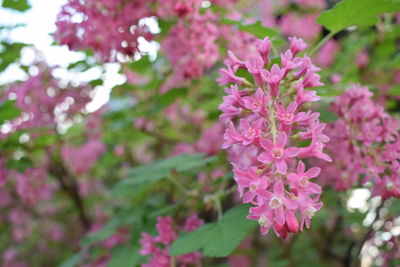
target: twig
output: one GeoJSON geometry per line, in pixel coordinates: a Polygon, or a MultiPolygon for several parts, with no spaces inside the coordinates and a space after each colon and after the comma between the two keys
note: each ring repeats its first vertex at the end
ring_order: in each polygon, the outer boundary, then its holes
{"type": "Polygon", "coordinates": [[[89,229],[91,224],[91,221],[88,216],[85,210],[84,206],[84,202],[79,193],[79,189],[74,177],[73,177],[62,163],[63,162],[56,162],[52,154],[48,151],[49,158],[52,159],[50,164],[49,171],[57,180],[62,188],[70,197],[74,204],[78,210],[80,220],[83,227],[85,231],[89,229]]]}
{"type": "Polygon", "coordinates": [[[314,55],[326,42],[336,34],[335,32],[329,32],[329,34],[328,34],[321,40],[320,41],[311,51],[309,55],[310,57],[314,55]]]}

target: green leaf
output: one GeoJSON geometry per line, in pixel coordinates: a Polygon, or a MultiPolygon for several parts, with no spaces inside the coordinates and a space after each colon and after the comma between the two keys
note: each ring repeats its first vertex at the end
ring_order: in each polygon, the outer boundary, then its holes
{"type": "Polygon", "coordinates": [[[29,45],[26,44],[14,42],[15,43],[0,42],[0,72],[4,70],[12,63],[16,61],[20,56],[22,48],[29,45]]]}
{"type": "Polygon", "coordinates": [[[81,245],[85,246],[96,242],[105,240],[113,234],[118,226],[117,221],[115,220],[111,220],[111,221],[107,223],[107,225],[99,230],[89,234],[84,237],[81,242],[81,245]]]}
{"type": "Polygon", "coordinates": [[[329,86],[326,86],[322,87],[318,87],[317,90],[317,94],[320,96],[326,97],[331,96],[337,96],[342,94],[343,92],[343,91],[335,89],[335,88],[329,86]]]}
{"type": "Polygon", "coordinates": [[[275,37],[279,35],[279,33],[277,30],[263,26],[260,21],[258,21],[252,24],[246,24],[241,21],[227,19],[223,18],[221,21],[222,24],[233,25],[237,25],[239,30],[250,33],[256,36],[257,37],[262,39],[268,36],[269,37],[275,37]]]}
{"type": "Polygon", "coordinates": [[[143,57],[136,61],[132,62],[128,64],[129,69],[136,72],[140,74],[144,74],[150,70],[152,65],[152,63],[149,58],[150,57],[144,56],[143,57]]]}
{"type": "Polygon", "coordinates": [[[343,0],[334,6],[332,9],[322,12],[320,16],[317,18],[317,22],[322,25],[331,32],[336,33],[351,26],[372,26],[379,22],[379,14],[387,12],[393,12],[400,11],[400,2],[397,0],[343,0]]]}
{"type": "Polygon", "coordinates": [[[108,262],[107,267],[131,267],[136,266],[141,262],[144,257],[139,254],[139,247],[123,246],[114,247],[111,253],[111,260],[108,262]]]}
{"type": "Polygon", "coordinates": [[[27,0],[3,0],[2,7],[7,8],[13,9],[21,12],[25,11],[31,8],[27,0]]]}
{"type": "Polygon", "coordinates": [[[166,93],[162,95],[159,95],[154,98],[154,102],[152,110],[154,113],[158,112],[162,110],[166,107],[172,104],[176,99],[187,95],[188,93],[188,89],[184,88],[175,88],[170,90],[166,93]]]}
{"type": "Polygon", "coordinates": [[[78,253],[69,258],[65,261],[61,263],[60,267],[73,267],[78,266],[79,263],[81,259],[81,253],[78,253]]]}
{"type": "Polygon", "coordinates": [[[115,196],[128,196],[133,195],[135,191],[143,189],[143,185],[145,187],[155,183],[170,174],[173,169],[179,172],[188,171],[192,169],[200,167],[205,165],[216,160],[215,156],[206,158],[201,154],[187,155],[189,154],[183,154],[177,156],[157,161],[145,166],[141,166],[130,170],[128,174],[128,178],[116,184],[112,190],[115,196]]]}
{"type": "Polygon", "coordinates": [[[52,135],[43,135],[34,140],[34,142],[35,146],[41,148],[49,146],[55,143],[56,141],[56,136],[52,135]]]}
{"type": "Polygon", "coordinates": [[[169,251],[170,255],[180,255],[190,253],[196,251],[201,251],[204,255],[214,257],[224,257],[230,255],[251,230],[255,228],[257,224],[256,222],[245,218],[248,213],[249,205],[240,205],[231,209],[223,215],[222,219],[218,222],[205,224],[193,232],[185,232],[173,243],[169,251]]]}
{"type": "Polygon", "coordinates": [[[31,167],[33,166],[33,162],[28,158],[27,157],[23,157],[17,160],[12,159],[7,162],[7,168],[16,170],[21,173],[24,173],[26,169],[31,167]]]}
{"type": "Polygon", "coordinates": [[[279,33],[279,32],[274,29],[263,26],[260,21],[255,22],[257,23],[252,24],[248,24],[239,26],[239,30],[247,32],[252,34],[259,38],[263,39],[264,38],[268,36],[269,37],[274,37],[280,34],[279,33]]]}
{"type": "Polygon", "coordinates": [[[397,96],[395,95],[400,95],[400,85],[396,85],[398,86],[395,86],[389,90],[388,94],[390,95],[397,96]]]}
{"type": "Polygon", "coordinates": [[[15,108],[15,100],[9,100],[2,103],[0,105],[0,125],[4,123],[7,120],[11,120],[19,116],[21,112],[20,111],[16,106],[15,108]]]}
{"type": "Polygon", "coordinates": [[[327,104],[321,104],[317,111],[318,112],[320,113],[320,120],[323,122],[327,122],[327,123],[336,121],[337,119],[336,115],[330,111],[329,111],[328,107],[330,106],[327,104]]]}

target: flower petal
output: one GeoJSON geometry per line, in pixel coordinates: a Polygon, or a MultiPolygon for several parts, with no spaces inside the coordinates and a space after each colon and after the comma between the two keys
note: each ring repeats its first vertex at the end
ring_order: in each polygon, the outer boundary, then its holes
{"type": "Polygon", "coordinates": [[[286,133],[282,132],[280,132],[280,133],[277,137],[276,143],[276,147],[280,148],[284,148],[286,145],[287,141],[287,137],[286,133]]]}
{"type": "Polygon", "coordinates": [[[321,169],[318,167],[314,167],[310,169],[306,172],[305,173],[307,177],[312,178],[317,177],[320,173],[321,169]]]}
{"type": "Polygon", "coordinates": [[[273,148],[274,147],[272,142],[271,141],[271,140],[263,138],[261,138],[260,141],[261,146],[266,150],[269,151],[271,151],[273,148]]]}
{"type": "Polygon", "coordinates": [[[288,167],[286,162],[284,159],[282,160],[275,161],[275,164],[276,168],[280,173],[285,174],[286,174],[287,170],[287,166],[288,167]]]}
{"type": "Polygon", "coordinates": [[[260,154],[257,158],[257,160],[264,163],[268,163],[272,161],[272,158],[270,153],[268,152],[264,152],[260,154]]]}

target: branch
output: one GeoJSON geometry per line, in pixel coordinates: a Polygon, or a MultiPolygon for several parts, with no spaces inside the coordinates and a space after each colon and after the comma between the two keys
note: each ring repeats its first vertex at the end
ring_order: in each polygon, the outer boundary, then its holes
{"type": "Polygon", "coordinates": [[[84,204],[83,200],[79,194],[79,189],[74,177],[71,175],[64,165],[60,162],[56,162],[50,152],[48,152],[49,157],[51,160],[50,164],[49,171],[58,181],[61,187],[70,197],[74,204],[78,210],[80,220],[83,227],[86,232],[89,229],[91,224],[91,221],[85,210],[84,204]]]}

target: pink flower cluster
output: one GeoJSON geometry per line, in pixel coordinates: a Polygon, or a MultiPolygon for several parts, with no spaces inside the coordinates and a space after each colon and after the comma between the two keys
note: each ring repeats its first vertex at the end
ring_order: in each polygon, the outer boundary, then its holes
{"type": "Polygon", "coordinates": [[[138,39],[143,38],[147,40],[152,40],[153,36],[148,27],[141,19],[153,15],[149,1],[133,0],[129,1],[113,0],[88,0],[84,1],[78,0],[69,0],[63,7],[57,17],[57,30],[54,37],[63,45],[67,45],[72,50],[84,50],[91,48],[95,53],[100,55],[103,60],[108,61],[115,61],[117,53],[128,56],[132,56],[139,51],[139,44],[138,39]]]}
{"type": "Polygon", "coordinates": [[[43,165],[38,167],[26,169],[24,173],[15,173],[16,191],[21,201],[29,205],[33,205],[42,200],[49,200],[52,196],[53,192],[56,188],[55,184],[48,181],[47,166],[43,165]]]}
{"type": "Polygon", "coordinates": [[[378,195],[385,199],[392,197],[400,198],[400,180],[399,165],[400,154],[399,121],[384,111],[384,107],[376,103],[372,98],[372,94],[366,87],[362,87],[358,85],[353,85],[350,89],[336,99],[331,106],[332,111],[338,116],[338,120],[334,123],[328,125],[329,136],[332,141],[327,147],[334,157],[334,164],[323,167],[323,175],[320,177],[328,184],[334,186],[336,190],[347,190],[358,183],[361,176],[361,184],[372,187],[373,195],[378,195]]]}
{"type": "Polygon", "coordinates": [[[321,169],[314,167],[307,170],[305,162],[299,159],[316,158],[331,162],[331,158],[322,151],[329,139],[323,132],[326,124],[319,122],[319,113],[310,111],[299,111],[307,103],[320,100],[315,91],[306,89],[322,85],[318,74],[319,68],[313,65],[309,56],[296,56],[308,46],[302,40],[294,37],[290,39],[290,49],[280,55],[281,65],[271,63],[270,55],[271,41],[267,38],[256,42],[257,53],[244,62],[239,59],[231,52],[225,62],[226,68],[220,70],[220,76],[217,81],[222,85],[234,83],[225,90],[227,94],[220,106],[222,120],[228,124],[225,132],[223,148],[228,149],[234,172],[234,178],[238,185],[238,190],[245,203],[251,203],[256,206],[251,208],[248,218],[258,221],[261,227],[261,233],[265,235],[272,226],[279,237],[285,238],[289,231],[293,233],[303,229],[303,225],[310,226],[310,219],[323,203],[318,202],[321,192],[321,187],[310,181],[319,175],[321,169]],[[255,83],[237,75],[238,69],[243,69],[250,73],[255,83]],[[300,228],[297,217],[297,211],[301,218],[300,228]]]}
{"type": "MultiPolygon", "coordinates": [[[[146,233],[142,233],[142,237],[140,241],[141,245],[140,253],[143,255],[153,255],[150,259],[149,263],[141,265],[144,267],[167,267],[171,266],[171,259],[168,252],[169,247],[178,236],[176,231],[173,228],[173,222],[171,217],[158,217],[156,226],[158,233],[158,235],[154,237],[146,233]]],[[[184,267],[187,266],[200,265],[201,252],[194,252],[192,253],[179,256],[175,259],[177,265],[184,267]]],[[[203,221],[196,216],[198,215],[192,215],[186,219],[182,230],[190,232],[195,230],[204,223],[203,221]]]]}
{"type": "Polygon", "coordinates": [[[157,16],[163,19],[168,19],[176,17],[183,18],[190,16],[197,12],[201,7],[202,0],[184,0],[186,1],[178,0],[157,0],[158,4],[157,11],[157,16]]]}
{"type": "Polygon", "coordinates": [[[320,25],[316,23],[317,14],[298,14],[294,12],[290,12],[285,14],[280,21],[279,25],[282,32],[284,34],[287,36],[295,35],[305,39],[309,41],[312,41],[318,36],[322,29],[320,25]]]}
{"type": "Polygon", "coordinates": [[[180,19],[170,30],[167,36],[161,44],[161,51],[165,54],[169,61],[173,70],[173,74],[169,83],[173,86],[178,86],[181,82],[195,79],[200,77],[215,64],[219,57],[218,46],[216,41],[219,36],[219,30],[216,24],[217,18],[210,10],[201,15],[197,9],[194,14],[186,19],[180,19]]]}
{"type": "Polygon", "coordinates": [[[4,96],[5,99],[15,99],[17,108],[21,109],[21,116],[15,119],[10,122],[10,133],[22,129],[55,126],[59,123],[68,119],[80,112],[91,99],[88,95],[92,87],[85,85],[74,87],[69,84],[66,86],[61,86],[59,80],[52,75],[54,68],[50,68],[38,65],[40,70],[38,74],[31,77],[22,83],[15,84],[6,89],[4,96]]]}
{"type": "Polygon", "coordinates": [[[77,147],[72,146],[66,143],[62,148],[61,153],[62,158],[67,164],[74,174],[79,175],[90,171],[98,159],[103,153],[105,150],[105,146],[100,140],[96,139],[91,139],[81,146],[77,147]]]}

